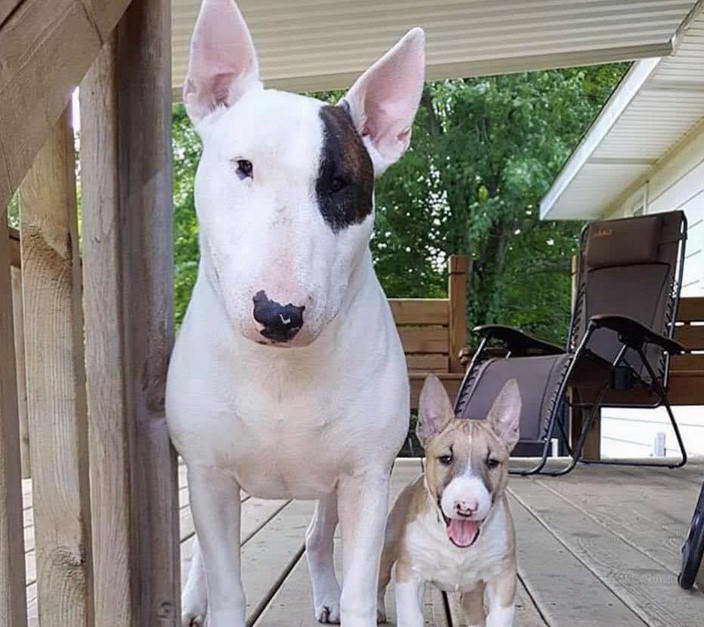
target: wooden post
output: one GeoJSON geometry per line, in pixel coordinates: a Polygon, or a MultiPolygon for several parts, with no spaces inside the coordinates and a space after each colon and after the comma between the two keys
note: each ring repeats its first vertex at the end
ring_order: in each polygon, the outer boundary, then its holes
{"type": "Polygon", "coordinates": [[[19,425],[20,447],[22,474],[22,479],[31,477],[31,460],[29,448],[29,432],[27,412],[27,400],[24,331],[21,268],[12,266],[11,272],[14,339],[16,364],[19,425]]]}
{"type": "Polygon", "coordinates": [[[462,255],[451,255],[449,261],[448,295],[450,303],[449,322],[450,356],[450,372],[462,372],[463,368],[459,360],[460,351],[467,345],[467,285],[469,272],[471,264],[468,256],[462,255]]]}
{"type": "MultiPolygon", "coordinates": [[[[583,450],[583,457],[588,460],[597,460],[601,459],[601,410],[599,410],[594,420],[593,426],[586,438],[583,450]]],[[[576,446],[584,422],[588,419],[590,408],[585,409],[577,408],[570,412],[570,444],[572,447],[576,446]]],[[[578,258],[573,256],[571,262],[571,305],[573,309],[576,303],[577,283],[578,258]]]]}
{"type": "Polygon", "coordinates": [[[22,282],[27,386],[27,412],[30,435],[39,617],[42,626],[93,625],[89,476],[81,292],[81,275],[77,218],[74,140],[70,106],[59,119],[20,188],[20,228],[23,278],[22,282]]]}
{"type": "Polygon", "coordinates": [[[15,354],[13,336],[13,318],[10,271],[10,242],[7,236],[7,213],[5,205],[0,202],[0,619],[2,623],[14,627],[23,627],[27,624],[25,583],[21,469],[15,354]]]}
{"type": "Polygon", "coordinates": [[[173,339],[172,181],[171,164],[170,2],[166,0],[134,0],[81,86],[81,149],[84,214],[84,297],[86,320],[86,355],[92,460],[91,471],[96,598],[96,624],[141,626],[178,625],[180,620],[177,460],[168,438],[164,410],[165,376],[173,339]]]}

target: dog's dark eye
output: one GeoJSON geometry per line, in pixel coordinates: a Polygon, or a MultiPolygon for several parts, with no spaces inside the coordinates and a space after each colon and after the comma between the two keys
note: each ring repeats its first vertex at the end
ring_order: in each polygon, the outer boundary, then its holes
{"type": "Polygon", "coordinates": [[[446,466],[449,466],[453,461],[453,456],[451,455],[444,455],[439,457],[438,456],[438,461],[442,464],[446,466]]]}
{"type": "Polygon", "coordinates": [[[251,162],[247,160],[237,160],[237,173],[240,179],[252,178],[253,174],[253,166],[251,162]]]}
{"type": "Polygon", "coordinates": [[[490,468],[494,468],[498,466],[500,462],[496,459],[492,458],[488,458],[486,461],[486,465],[490,468]]]}
{"type": "Polygon", "coordinates": [[[334,177],[330,184],[330,188],[333,193],[338,192],[347,187],[348,183],[347,181],[340,177],[334,177]]]}

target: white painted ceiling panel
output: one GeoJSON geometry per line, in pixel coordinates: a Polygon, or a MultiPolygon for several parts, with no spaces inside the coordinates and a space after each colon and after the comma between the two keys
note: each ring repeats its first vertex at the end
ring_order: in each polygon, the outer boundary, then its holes
{"type": "MultiPolygon", "coordinates": [[[[693,0],[358,0],[350,3],[338,0],[240,0],[239,4],[251,29],[259,53],[263,77],[269,86],[293,90],[311,91],[345,87],[412,26],[423,26],[428,36],[428,77],[432,79],[501,73],[660,56],[672,52],[671,38],[693,5],[693,0]]],[[[201,0],[173,0],[173,82],[176,94],[180,91],[186,69],[189,42],[201,0]]]]}

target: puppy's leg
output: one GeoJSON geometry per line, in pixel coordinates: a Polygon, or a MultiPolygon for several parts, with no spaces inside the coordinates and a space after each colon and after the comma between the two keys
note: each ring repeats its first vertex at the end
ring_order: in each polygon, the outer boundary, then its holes
{"type": "Polygon", "coordinates": [[[344,571],[341,601],[341,618],[345,627],[375,627],[377,618],[377,591],[380,557],[383,541],[386,513],[388,505],[389,477],[388,470],[385,468],[356,475],[345,475],[340,478],[338,488],[338,504],[343,544],[343,563],[344,571]]]}
{"type": "Polygon", "coordinates": [[[183,627],[199,627],[204,625],[207,611],[207,601],[206,580],[205,571],[203,566],[202,555],[197,537],[195,537],[193,542],[192,559],[188,574],[187,580],[183,590],[182,599],[182,623],[183,627]]]}
{"type": "Polygon", "coordinates": [[[337,497],[335,493],[317,502],[315,513],[306,533],[306,555],[312,584],[316,619],[322,623],[340,623],[340,588],[335,575],[333,553],[333,537],[338,520],[337,503],[337,497]]]}
{"type": "Polygon", "coordinates": [[[481,581],[473,590],[461,593],[461,602],[466,622],[469,627],[483,627],[485,624],[485,617],[484,598],[485,584],[481,581]]]}
{"type": "Polygon", "coordinates": [[[425,624],[423,612],[423,599],[425,591],[425,584],[405,561],[399,561],[396,566],[396,574],[394,586],[396,606],[397,627],[421,627],[425,624]]]}
{"type": "Polygon", "coordinates": [[[208,627],[245,627],[245,601],[240,572],[240,501],[239,486],[230,474],[213,467],[195,467],[188,469],[188,480],[191,506],[197,535],[199,540],[207,583],[208,627]]]}
{"type": "Polygon", "coordinates": [[[487,593],[488,614],[486,624],[487,627],[510,627],[513,625],[515,610],[516,578],[516,572],[515,567],[509,568],[496,578],[488,582],[486,587],[487,593]]]}

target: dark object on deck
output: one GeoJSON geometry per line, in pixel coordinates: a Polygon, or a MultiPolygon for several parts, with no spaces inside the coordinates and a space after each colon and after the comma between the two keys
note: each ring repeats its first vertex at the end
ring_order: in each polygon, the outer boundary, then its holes
{"type": "MultiPolygon", "coordinates": [[[[537,465],[518,474],[567,474],[581,459],[585,441],[601,406],[637,408],[665,406],[675,433],[682,458],[680,462],[634,464],[679,467],[686,463],[686,452],[666,393],[670,357],[685,350],[673,338],[681,283],[686,234],[686,219],[682,211],[592,223],[583,229],[577,268],[575,302],[566,350],[509,327],[488,325],[473,329],[482,339],[468,369],[454,407],[458,416],[468,418],[485,416],[505,382],[514,378],[518,381],[523,401],[519,440],[514,455],[542,457],[537,465]],[[544,470],[557,429],[572,462],[558,470],[544,470]],[[565,406],[587,412],[574,447],[570,447],[564,416],[565,406]],[[506,358],[492,358],[488,350],[490,341],[499,341],[508,351],[506,358]]],[[[592,460],[588,463],[628,463],[592,460]]]]}
{"type": "Polygon", "coordinates": [[[682,548],[682,564],[681,571],[678,577],[678,583],[684,589],[688,590],[694,585],[704,554],[704,486],[703,484],[691,523],[688,536],[682,548]]]}

